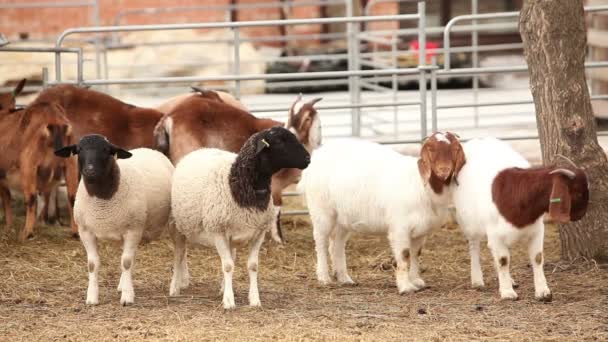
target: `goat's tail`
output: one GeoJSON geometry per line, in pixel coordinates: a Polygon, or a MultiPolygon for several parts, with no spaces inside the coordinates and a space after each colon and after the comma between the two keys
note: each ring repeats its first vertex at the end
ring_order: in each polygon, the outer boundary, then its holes
{"type": "Polygon", "coordinates": [[[168,115],[164,115],[159,121],[154,129],[155,148],[167,156],[169,156],[170,148],[170,139],[172,127],[172,118],[168,115]]]}

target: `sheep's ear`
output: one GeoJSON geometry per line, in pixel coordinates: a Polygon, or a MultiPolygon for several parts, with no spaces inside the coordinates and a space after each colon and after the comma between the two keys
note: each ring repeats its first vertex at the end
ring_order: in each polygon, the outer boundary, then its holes
{"type": "Polygon", "coordinates": [[[78,153],[77,145],[71,145],[55,150],[54,153],[56,156],[64,158],[68,158],[72,155],[77,155],[78,153]]]}
{"type": "Polygon", "coordinates": [[[26,82],[26,79],[24,78],[19,82],[12,92],[12,96],[15,97],[16,97],[20,94],[24,87],[26,82]]]}
{"type": "Polygon", "coordinates": [[[560,223],[566,223],[570,221],[571,199],[567,182],[566,177],[560,174],[555,174],[553,177],[553,186],[549,202],[549,213],[552,219],[553,220],[560,223]]]}
{"type": "Polygon", "coordinates": [[[423,179],[423,183],[426,184],[429,182],[431,174],[431,166],[430,153],[428,147],[424,144],[421,151],[421,156],[419,160],[418,161],[418,167],[419,173],[422,179],[423,179]]]}
{"type": "Polygon", "coordinates": [[[256,155],[260,153],[264,148],[270,147],[269,143],[264,139],[259,139],[256,146],[256,155]]]}
{"type": "Polygon", "coordinates": [[[114,146],[112,146],[112,151],[115,156],[119,159],[127,159],[131,157],[132,155],[133,154],[121,148],[114,146]]]}

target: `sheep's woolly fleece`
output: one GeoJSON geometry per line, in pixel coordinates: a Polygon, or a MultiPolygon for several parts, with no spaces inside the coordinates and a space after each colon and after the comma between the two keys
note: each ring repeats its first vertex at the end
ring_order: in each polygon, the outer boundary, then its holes
{"type": "Polygon", "coordinates": [[[171,179],[174,168],[168,159],[160,153],[151,149],[139,148],[131,151],[133,157],[126,159],[120,159],[116,161],[120,170],[120,182],[117,190],[111,199],[105,200],[89,196],[82,180],[79,185],[75,201],[74,212],[76,223],[83,229],[90,229],[98,238],[120,239],[126,229],[144,229],[144,239],[155,239],[167,225],[170,211],[170,199],[171,179]]]}
{"type": "Polygon", "coordinates": [[[189,239],[194,239],[202,233],[225,233],[229,230],[235,241],[244,235],[249,235],[261,229],[268,229],[275,218],[274,207],[271,200],[265,211],[241,208],[233,199],[229,183],[229,177],[231,166],[235,162],[237,155],[233,153],[216,149],[200,149],[185,156],[178,164],[174,176],[172,188],[172,215],[177,229],[189,239]]]}

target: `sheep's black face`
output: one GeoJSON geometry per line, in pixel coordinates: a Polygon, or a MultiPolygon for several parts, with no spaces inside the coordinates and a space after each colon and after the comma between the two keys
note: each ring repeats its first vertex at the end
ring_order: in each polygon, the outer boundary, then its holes
{"type": "Polygon", "coordinates": [[[104,136],[94,134],[83,137],[77,145],[71,145],[55,151],[56,155],[67,158],[71,155],[78,155],[79,171],[86,183],[96,183],[106,178],[111,173],[115,163],[114,158],[115,156],[122,159],[131,157],[131,153],[113,145],[104,136]]]}
{"type": "Polygon", "coordinates": [[[295,135],[285,128],[279,127],[274,127],[261,132],[257,137],[256,148],[256,152],[262,161],[267,164],[272,173],[284,168],[293,168],[304,169],[310,164],[310,155],[299,141],[295,135]]]}

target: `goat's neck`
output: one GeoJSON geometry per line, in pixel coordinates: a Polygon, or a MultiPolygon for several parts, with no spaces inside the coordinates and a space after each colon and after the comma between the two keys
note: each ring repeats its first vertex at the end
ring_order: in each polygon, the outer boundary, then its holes
{"type": "Polygon", "coordinates": [[[108,173],[93,183],[87,182],[84,177],[82,179],[85,186],[87,192],[90,196],[99,198],[104,200],[108,200],[115,194],[118,189],[120,182],[120,169],[114,159],[110,160],[111,164],[110,170],[108,173]]]}

